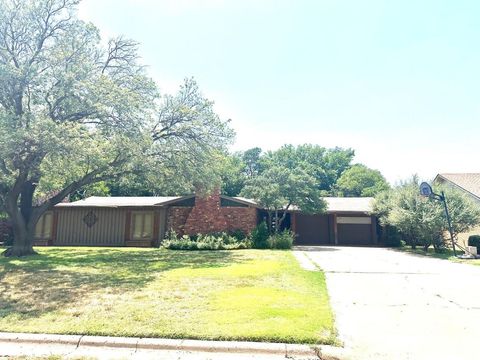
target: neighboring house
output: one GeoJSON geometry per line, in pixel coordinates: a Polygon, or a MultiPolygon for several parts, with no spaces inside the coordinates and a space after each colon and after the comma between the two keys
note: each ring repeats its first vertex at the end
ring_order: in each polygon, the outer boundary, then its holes
{"type": "Polygon", "coordinates": [[[460,190],[466,194],[474,200],[480,205],[480,173],[441,173],[436,176],[434,180],[434,184],[441,184],[453,187],[460,190]]]}
{"type": "MultiPolygon", "coordinates": [[[[205,197],[192,195],[180,197],[93,197],[70,203],[62,203],[55,206],[53,210],[46,213],[37,224],[35,238],[35,245],[134,246],[158,246],[169,229],[180,235],[240,230],[249,234],[261,220],[266,219],[266,212],[251,200],[238,197],[230,197],[215,193],[205,197]]],[[[293,210],[288,212],[284,224],[297,234],[296,244],[377,245],[377,219],[370,214],[372,198],[325,198],[328,206],[325,214],[309,215],[293,210]]]]}

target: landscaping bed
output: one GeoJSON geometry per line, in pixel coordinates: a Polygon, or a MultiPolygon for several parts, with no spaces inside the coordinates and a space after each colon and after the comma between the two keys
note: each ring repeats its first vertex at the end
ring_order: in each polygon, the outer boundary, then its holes
{"type": "Polygon", "coordinates": [[[289,251],[253,250],[221,251],[176,251],[153,249],[100,248],[52,248],[36,248],[40,255],[26,258],[0,258],[0,331],[70,334],[233,340],[266,341],[300,343],[335,343],[335,331],[323,273],[302,270],[289,251]]]}

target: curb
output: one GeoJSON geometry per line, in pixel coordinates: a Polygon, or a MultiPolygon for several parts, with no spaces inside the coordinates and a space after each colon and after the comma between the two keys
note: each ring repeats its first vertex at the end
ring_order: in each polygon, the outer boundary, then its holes
{"type": "Polygon", "coordinates": [[[10,333],[0,332],[0,342],[28,344],[74,345],[77,348],[88,347],[92,347],[157,350],[190,351],[217,353],[247,353],[266,354],[292,356],[307,356],[316,359],[335,359],[337,355],[329,355],[329,353],[334,354],[338,354],[342,349],[329,346],[324,346],[278,343],[245,342],[227,341],[211,341],[176,339],[120,337],[76,335],[39,334],[19,333],[10,333]]]}

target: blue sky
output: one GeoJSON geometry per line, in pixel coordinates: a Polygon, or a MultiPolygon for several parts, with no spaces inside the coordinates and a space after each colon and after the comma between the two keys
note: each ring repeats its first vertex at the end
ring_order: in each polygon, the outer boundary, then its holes
{"type": "Polygon", "coordinates": [[[242,150],[257,146],[267,149],[275,149],[285,143],[314,143],[329,147],[353,147],[356,151],[356,161],[380,170],[392,184],[417,172],[423,179],[431,179],[439,172],[480,172],[478,157],[480,146],[480,46],[480,1],[404,1],[278,0],[84,0],[80,6],[80,17],[97,25],[105,37],[124,35],[140,42],[143,61],[163,92],[174,92],[185,77],[195,76],[205,96],[215,101],[217,111],[223,118],[230,118],[238,136],[232,150],[242,150]]]}

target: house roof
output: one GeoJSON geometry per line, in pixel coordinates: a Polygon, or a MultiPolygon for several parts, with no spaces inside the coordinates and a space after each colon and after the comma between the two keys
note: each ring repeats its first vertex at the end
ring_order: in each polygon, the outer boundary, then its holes
{"type": "Polygon", "coordinates": [[[443,180],[448,182],[463,190],[480,199],[480,173],[442,173],[435,176],[434,182],[438,180],[443,180]]]}
{"type": "Polygon", "coordinates": [[[152,197],[148,196],[142,197],[105,197],[93,196],[85,199],[67,203],[59,203],[54,207],[106,207],[110,208],[127,207],[140,207],[159,206],[163,206],[173,202],[192,197],[190,196],[186,196],[182,197],[178,196],[166,197],[152,197]]]}
{"type": "Polygon", "coordinates": [[[247,205],[255,207],[259,207],[259,205],[253,200],[247,198],[241,197],[232,197],[224,195],[220,195],[221,198],[234,201],[247,205]]]}
{"type": "MultiPolygon", "coordinates": [[[[85,199],[67,203],[59,203],[54,207],[96,207],[109,208],[132,207],[144,207],[165,206],[181,200],[192,198],[194,195],[188,196],[154,197],[105,197],[93,196],[85,199]]],[[[338,212],[354,212],[371,213],[373,198],[367,197],[324,197],[327,204],[327,212],[331,213],[338,212]]],[[[221,195],[222,198],[228,199],[252,206],[259,207],[257,203],[250,199],[239,197],[230,197],[221,195]]]]}

